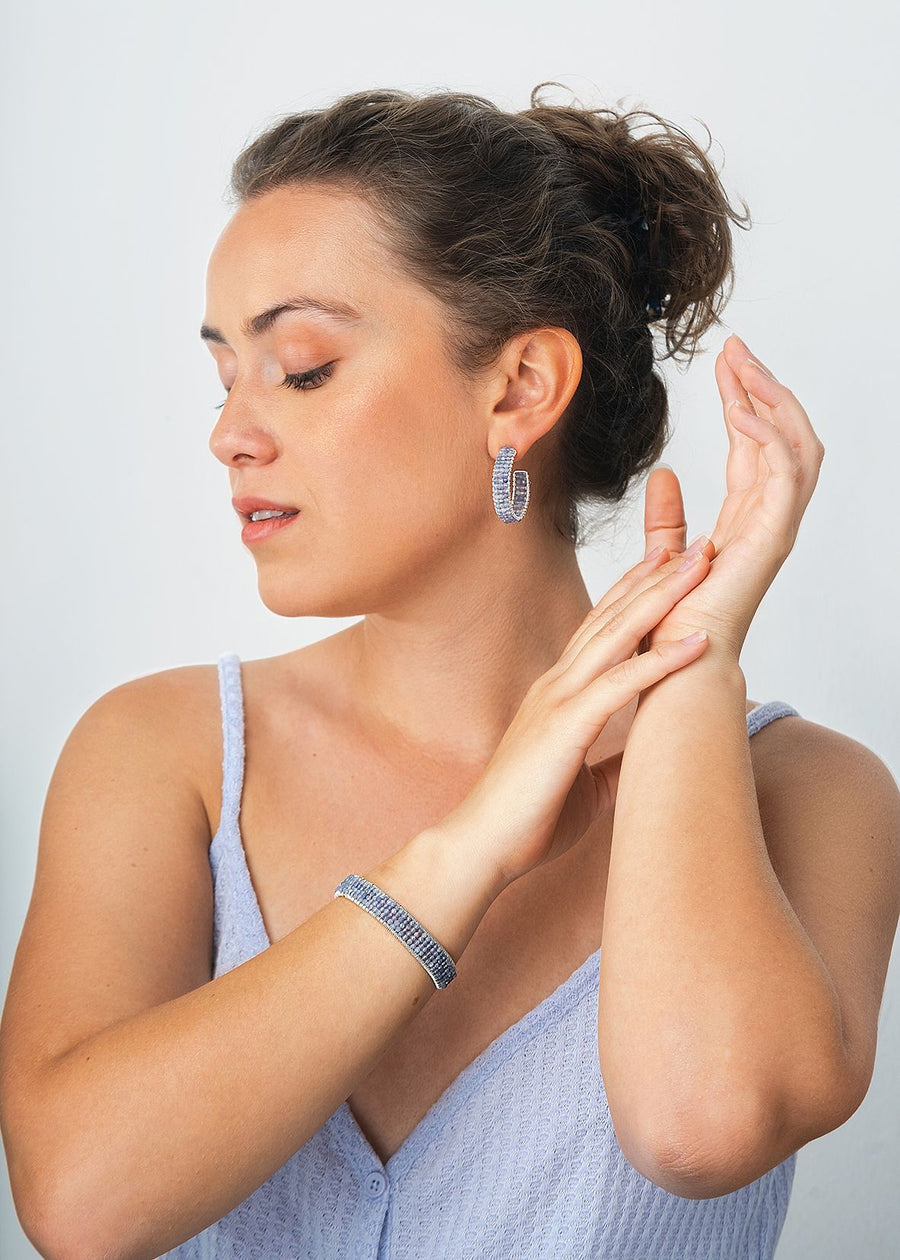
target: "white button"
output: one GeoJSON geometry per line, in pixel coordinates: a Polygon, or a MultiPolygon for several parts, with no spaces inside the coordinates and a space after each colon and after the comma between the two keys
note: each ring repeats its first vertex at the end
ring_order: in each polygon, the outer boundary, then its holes
{"type": "Polygon", "coordinates": [[[365,1185],[366,1192],[370,1197],[375,1198],[379,1197],[384,1191],[386,1186],[386,1178],[379,1170],[374,1170],[366,1176],[365,1185]]]}

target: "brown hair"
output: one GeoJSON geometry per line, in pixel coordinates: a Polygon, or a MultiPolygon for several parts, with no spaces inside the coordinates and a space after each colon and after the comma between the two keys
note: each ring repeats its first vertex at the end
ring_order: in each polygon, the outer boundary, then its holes
{"type": "Polygon", "coordinates": [[[685,131],[650,111],[539,104],[538,92],[552,81],[535,86],[528,110],[507,113],[485,97],[441,91],[420,96],[385,88],[346,95],[325,108],[286,115],[245,146],[232,165],[230,194],[239,204],[281,186],[302,183],[335,184],[366,199],[407,272],[447,306],[447,351],[457,370],[472,378],[491,365],[510,336],[542,326],[565,327],[578,341],[583,355],[583,375],[565,413],[547,436],[554,438],[534,496],[552,526],[579,547],[586,539],[581,503],[619,503],[633,479],[658,461],[669,437],[666,384],[654,368],[653,323],[663,333],[667,357],[692,359],[700,336],[716,322],[732,291],[734,272],[729,222],[749,226],[749,211],[734,211],[706,154],[685,131]],[[660,124],[657,132],[634,134],[642,114],[660,124]],[[661,315],[647,308],[647,295],[665,298],[661,315]]]}

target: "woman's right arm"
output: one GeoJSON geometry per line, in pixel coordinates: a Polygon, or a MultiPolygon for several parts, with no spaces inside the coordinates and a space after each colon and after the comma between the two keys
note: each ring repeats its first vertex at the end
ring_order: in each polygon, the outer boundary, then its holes
{"type": "MultiPolygon", "coordinates": [[[[152,1257],[201,1231],[240,1203],[290,1158],[354,1090],[435,990],[428,972],[384,925],[344,898],[334,899],[291,933],[233,971],[209,981],[213,910],[208,848],[209,824],[189,758],[210,736],[191,727],[208,705],[184,703],[185,675],[203,666],[172,670],[125,684],[100,699],[79,721],[62,751],[50,784],[42,821],[34,891],[17,952],[0,1033],[0,1119],[16,1206],[28,1235],[51,1257],[152,1257]]],[[[691,664],[706,643],[664,642],[638,652],[644,637],[708,571],[708,556],[685,568],[665,550],[631,568],[587,615],[555,665],[533,683],[482,776],[458,807],[364,874],[401,902],[457,961],[490,905],[510,882],[568,850],[612,799],[604,764],[588,768],[585,757],[611,714],[668,673],[691,664]]]]}
{"type": "MultiPolygon", "coordinates": [[[[213,895],[208,861],[209,819],[185,765],[185,743],[171,739],[185,671],[173,670],[124,684],[99,699],[76,724],[54,769],[43,813],[34,890],[18,948],[0,1028],[0,1121],[17,1211],[28,1238],[48,1257],[154,1257],[201,1231],[243,1201],[292,1156],[354,1090],[436,990],[426,970],[387,928],[346,898],[333,899],[292,932],[234,970],[209,980],[213,895]]],[[[454,830],[437,826],[421,832],[380,865],[362,872],[407,908],[458,961],[485,912],[509,881],[454,830]]]]}

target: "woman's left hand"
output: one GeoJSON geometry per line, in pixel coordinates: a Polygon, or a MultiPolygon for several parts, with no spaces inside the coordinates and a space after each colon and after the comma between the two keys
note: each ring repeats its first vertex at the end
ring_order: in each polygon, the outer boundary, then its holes
{"type": "MultiPolygon", "coordinates": [[[[728,336],[714,366],[730,443],[725,472],[727,493],[704,554],[710,562],[707,575],[682,598],[645,639],[643,647],[680,638],[694,630],[707,629],[711,641],[706,651],[730,652],[736,662],[755,612],[794,544],[804,512],[816,485],[825,449],[795,395],[750,357],[750,350],[736,334],[728,336]]],[[[672,469],[654,469],[646,484],[645,515],[646,554],[661,544],[674,556],[686,547],[686,525],[679,481],[672,469]]]]}

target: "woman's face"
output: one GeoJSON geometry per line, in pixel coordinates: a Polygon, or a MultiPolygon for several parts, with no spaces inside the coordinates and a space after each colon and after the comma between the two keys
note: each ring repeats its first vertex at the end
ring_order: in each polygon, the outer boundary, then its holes
{"type": "Polygon", "coordinates": [[[257,564],[260,594],[267,607],[282,615],[348,616],[388,608],[446,571],[494,516],[490,493],[491,460],[476,391],[453,370],[442,347],[442,309],[424,288],[407,278],[379,236],[377,223],[363,201],[348,193],[319,186],[276,189],[241,206],[228,223],[209,258],[203,331],[228,397],[208,442],[213,453],[228,469],[232,498],[257,497],[300,509],[287,525],[248,545],[257,564]],[[299,297],[346,305],[357,314],[346,319],[311,309],[286,311],[252,336],[244,321],[299,297]],[[323,368],[325,372],[299,389],[284,383],[286,377],[323,368]]]}

